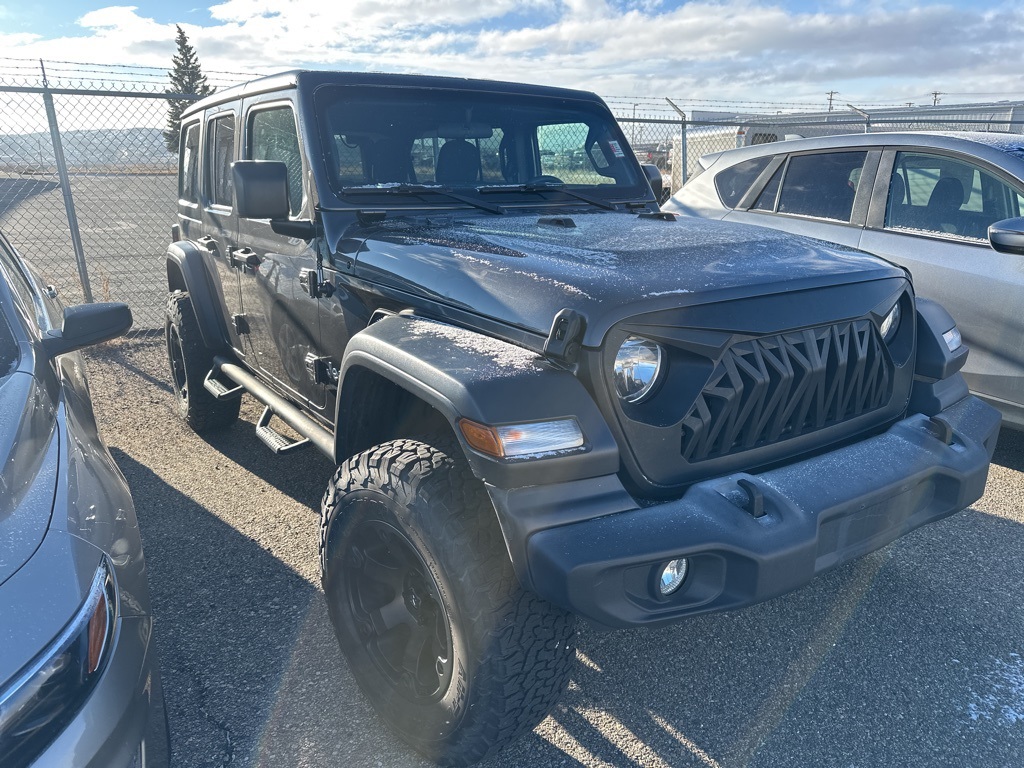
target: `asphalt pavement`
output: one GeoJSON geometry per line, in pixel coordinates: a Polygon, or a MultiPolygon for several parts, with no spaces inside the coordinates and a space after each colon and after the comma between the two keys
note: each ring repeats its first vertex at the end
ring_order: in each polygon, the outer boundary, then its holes
{"type": "MultiPolygon", "coordinates": [[[[550,717],[484,766],[780,767],[957,766],[1018,768],[1024,756],[1024,434],[1003,431],[985,495],[974,507],[909,535],[881,551],[824,575],[802,590],[746,610],[692,619],[667,628],[604,633],[581,627],[576,667],[569,690],[550,717]]],[[[162,338],[143,338],[106,344],[90,353],[91,387],[102,434],[132,488],[145,546],[171,727],[175,767],[272,766],[416,767],[426,764],[387,731],[360,694],[335,643],[317,576],[318,505],[333,466],[313,450],[276,458],[254,435],[259,406],[247,397],[239,424],[206,440],[187,430],[175,416],[162,338]]]]}

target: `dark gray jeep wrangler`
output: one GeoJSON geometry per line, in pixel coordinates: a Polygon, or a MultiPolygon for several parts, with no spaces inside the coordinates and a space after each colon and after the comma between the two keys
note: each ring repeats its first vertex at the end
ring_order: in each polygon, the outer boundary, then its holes
{"type": "Polygon", "coordinates": [[[243,392],[267,405],[256,433],[276,453],[313,445],[338,464],[322,502],[322,582],[339,643],[363,692],[393,729],[422,753],[446,765],[471,764],[538,723],[553,706],[572,675],[575,616],[608,628],[666,624],[696,614],[743,607],[798,588],[820,573],[887,544],[914,528],[961,510],[981,496],[999,425],[998,413],[969,394],[959,371],[967,354],[952,319],[938,305],[915,297],[907,271],[866,254],[769,230],[673,216],[658,211],[658,170],[641,166],[605,104],[591,93],[505,83],[411,76],[298,72],[261,79],[211,96],[183,113],[178,218],[168,256],[167,344],[180,415],[198,431],[224,428],[236,420],[243,392]]]}

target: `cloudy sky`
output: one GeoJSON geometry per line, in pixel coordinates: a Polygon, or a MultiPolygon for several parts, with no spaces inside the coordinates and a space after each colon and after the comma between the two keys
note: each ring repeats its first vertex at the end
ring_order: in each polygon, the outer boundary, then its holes
{"type": "Polygon", "coordinates": [[[901,0],[719,0],[417,0],[332,0],[325,2],[282,0],[228,0],[212,5],[142,0],[131,6],[107,6],[100,0],[52,0],[12,3],[0,5],[1,41],[4,57],[166,67],[174,50],[174,24],[184,27],[207,72],[267,73],[294,67],[423,72],[500,78],[587,88],[608,96],[670,96],[692,103],[699,99],[825,104],[827,91],[839,91],[838,101],[859,104],[931,103],[931,91],[943,91],[942,103],[1024,98],[1024,5],[1019,2],[905,2],[901,0]]]}

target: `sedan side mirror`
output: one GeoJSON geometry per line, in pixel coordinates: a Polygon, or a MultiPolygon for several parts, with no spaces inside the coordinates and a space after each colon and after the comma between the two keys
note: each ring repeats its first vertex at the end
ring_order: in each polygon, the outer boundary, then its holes
{"type": "Polygon", "coordinates": [[[69,307],[64,310],[62,330],[50,330],[42,339],[42,347],[47,356],[52,357],[71,352],[121,336],[132,326],[133,320],[130,308],[125,303],[95,303],[69,307]]]}
{"type": "Polygon", "coordinates": [[[988,237],[992,248],[998,252],[1019,255],[1024,255],[1024,218],[1012,218],[993,223],[988,229],[988,237]]]}

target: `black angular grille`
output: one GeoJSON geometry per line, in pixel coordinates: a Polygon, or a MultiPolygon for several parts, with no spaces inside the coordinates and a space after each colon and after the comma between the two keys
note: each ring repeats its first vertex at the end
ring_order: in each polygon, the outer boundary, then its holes
{"type": "Polygon", "coordinates": [[[872,321],[865,319],[742,341],[730,345],[683,422],[681,449],[683,458],[692,463],[733,454],[813,432],[876,410],[889,402],[893,385],[892,364],[872,321]]]}

